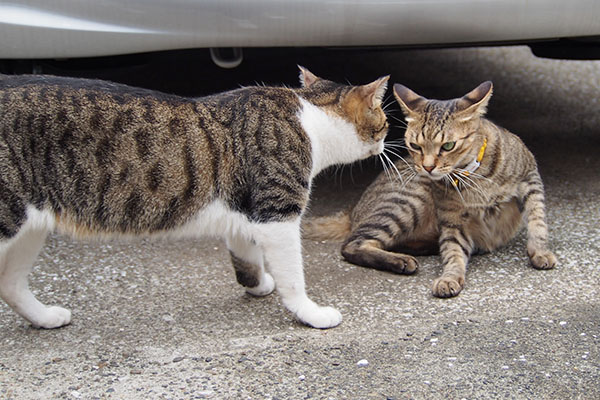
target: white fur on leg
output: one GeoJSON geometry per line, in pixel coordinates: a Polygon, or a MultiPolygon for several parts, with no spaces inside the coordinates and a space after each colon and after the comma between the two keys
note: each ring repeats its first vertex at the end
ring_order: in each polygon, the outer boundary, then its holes
{"type": "Polygon", "coordinates": [[[246,288],[246,292],[254,296],[260,297],[265,296],[273,292],[275,285],[273,278],[269,273],[265,272],[263,252],[261,248],[249,240],[244,238],[237,234],[236,236],[226,239],[226,244],[229,250],[233,252],[235,256],[244,260],[260,268],[259,286],[250,288],[246,288]]]}
{"type": "Polygon", "coordinates": [[[268,295],[274,291],[275,287],[275,283],[273,277],[267,272],[263,271],[260,281],[259,285],[253,288],[246,288],[246,292],[254,296],[261,297],[268,295]]]}
{"type": "Polygon", "coordinates": [[[268,223],[259,225],[257,238],[264,250],[264,255],[274,279],[277,289],[281,296],[284,306],[293,313],[301,322],[316,328],[329,328],[339,325],[342,320],[341,314],[333,308],[319,306],[306,296],[302,260],[300,234],[300,218],[291,222],[268,223]]]}
{"type": "Polygon", "coordinates": [[[285,307],[293,313],[299,320],[305,324],[315,328],[324,329],[334,327],[338,325],[342,322],[342,316],[339,311],[332,307],[328,307],[320,306],[308,298],[306,294],[294,296],[288,291],[283,291],[279,289],[278,290],[282,297],[282,301],[285,307]]]}
{"type": "Polygon", "coordinates": [[[33,216],[29,215],[28,220],[16,236],[0,248],[0,296],[14,311],[37,327],[46,328],[56,328],[70,323],[71,315],[69,310],[59,307],[47,307],[35,298],[28,285],[28,276],[31,271],[34,262],[44,242],[47,232],[43,227],[39,226],[39,221],[33,216]]]}
{"type": "Polygon", "coordinates": [[[71,311],[67,309],[57,306],[49,306],[51,307],[46,307],[46,309],[35,317],[35,319],[30,321],[34,327],[48,329],[52,329],[61,327],[70,324],[71,320],[71,311]]]}

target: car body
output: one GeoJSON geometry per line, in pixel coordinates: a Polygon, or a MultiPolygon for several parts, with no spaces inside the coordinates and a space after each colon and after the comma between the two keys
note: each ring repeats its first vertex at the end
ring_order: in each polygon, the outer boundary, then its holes
{"type": "Polygon", "coordinates": [[[0,59],[68,58],[116,55],[178,49],[209,48],[340,46],[443,46],[474,44],[527,42],[563,38],[600,36],[600,2],[593,0],[358,0],[351,1],[335,0],[259,0],[255,1],[233,0],[24,0],[0,3],[0,59]]]}

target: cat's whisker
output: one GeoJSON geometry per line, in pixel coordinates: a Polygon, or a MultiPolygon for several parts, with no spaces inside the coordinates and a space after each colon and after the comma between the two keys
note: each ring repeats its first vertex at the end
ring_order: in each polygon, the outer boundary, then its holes
{"type": "Polygon", "coordinates": [[[384,153],[380,153],[378,156],[381,161],[384,172],[387,178],[390,180],[392,179],[389,173],[388,168],[386,165],[386,163],[382,155],[384,153]]]}
{"type": "Polygon", "coordinates": [[[385,142],[387,143],[405,143],[405,140],[403,139],[393,139],[395,140],[389,140],[385,142]]]}
{"type": "Polygon", "coordinates": [[[463,175],[461,180],[465,185],[470,187],[480,195],[483,202],[488,203],[489,199],[486,193],[477,182],[467,175],[463,175]]]}
{"type": "Polygon", "coordinates": [[[388,151],[387,152],[399,158],[409,169],[413,169],[412,165],[405,160],[400,154],[388,148],[384,148],[384,152],[388,151]]]}
{"type": "MultiPolygon", "coordinates": [[[[408,184],[409,183],[418,175],[416,172],[412,171],[412,172],[408,178],[406,178],[401,188],[404,189],[408,184]]],[[[410,174],[410,171],[409,172],[410,174]]]]}
{"type": "Polygon", "coordinates": [[[482,201],[487,203],[489,201],[485,193],[480,187],[479,185],[466,175],[462,174],[455,174],[456,179],[464,186],[472,190],[479,196],[482,201]]]}
{"type": "Polygon", "coordinates": [[[470,175],[471,176],[477,178],[483,179],[490,183],[495,185],[498,186],[498,185],[494,180],[487,177],[481,174],[475,172],[471,172],[470,175]]]}
{"type": "Polygon", "coordinates": [[[388,145],[387,142],[384,147],[384,150],[387,151],[399,151],[397,146],[399,145],[392,144],[388,145]]]}
{"type": "Polygon", "coordinates": [[[395,170],[394,172],[395,167],[387,155],[386,155],[382,153],[382,156],[386,163],[389,173],[389,179],[392,181],[400,179],[396,176],[395,170]]]}
{"type": "Polygon", "coordinates": [[[473,178],[482,179],[496,186],[498,186],[493,180],[480,174],[462,169],[458,169],[457,176],[461,176],[470,182],[470,183],[476,187],[471,187],[479,193],[483,202],[488,202],[489,198],[485,191],[478,182],[473,178]]]}
{"type": "Polygon", "coordinates": [[[340,164],[342,165],[337,165],[334,172],[334,183],[339,177],[339,185],[342,186],[343,182],[343,174],[345,166],[344,164],[340,164]]]}
{"type": "Polygon", "coordinates": [[[400,144],[397,144],[391,143],[389,145],[387,144],[385,145],[389,148],[398,149],[403,149],[408,150],[408,147],[404,145],[400,144]]]}
{"type": "Polygon", "coordinates": [[[389,107],[391,107],[395,104],[393,101],[389,101],[392,99],[392,95],[388,95],[384,100],[382,103],[383,103],[383,107],[382,108],[384,112],[387,112],[389,107]]]}
{"type": "Polygon", "coordinates": [[[395,143],[404,143],[407,141],[403,138],[396,138],[398,139],[388,140],[388,142],[395,143]]]}
{"type": "Polygon", "coordinates": [[[399,158],[404,158],[399,154],[401,153],[398,153],[397,149],[392,148],[388,147],[384,147],[384,152],[387,152],[399,158]]]}
{"type": "Polygon", "coordinates": [[[405,123],[405,120],[401,118],[394,116],[389,116],[393,119],[397,121],[405,123]]]}
{"type": "Polygon", "coordinates": [[[386,154],[382,153],[382,158],[385,162],[389,173],[389,179],[392,181],[398,180],[401,184],[403,181],[403,179],[400,172],[397,168],[392,160],[386,154]]]}
{"type": "Polygon", "coordinates": [[[348,165],[342,165],[341,168],[340,181],[340,185],[343,185],[343,173],[344,171],[348,171],[350,178],[351,183],[355,182],[354,181],[353,176],[353,167],[354,163],[352,163],[348,165]]]}
{"type": "Polygon", "coordinates": [[[344,180],[343,176],[344,176],[345,171],[347,171],[347,167],[349,166],[350,175],[352,175],[352,164],[337,164],[335,167],[333,172],[334,176],[333,175],[334,183],[335,185],[339,185],[339,187],[343,187],[344,180]]]}
{"type": "Polygon", "coordinates": [[[486,203],[490,201],[486,193],[477,182],[473,180],[470,176],[460,174],[462,175],[460,180],[463,184],[471,189],[476,192],[482,201],[486,203]]]}
{"type": "Polygon", "coordinates": [[[385,156],[385,158],[389,164],[393,169],[398,177],[401,183],[403,182],[403,178],[400,172],[390,158],[384,152],[382,153],[381,153],[384,158],[385,156]]]}
{"type": "Polygon", "coordinates": [[[455,185],[455,180],[457,179],[461,180],[452,172],[444,176],[444,177],[449,183],[456,191],[460,197],[463,204],[466,204],[465,200],[460,190],[456,184],[455,185]]]}
{"type": "Polygon", "coordinates": [[[392,152],[394,151],[388,150],[387,152],[399,158],[397,159],[401,161],[402,161],[406,167],[407,168],[411,170],[413,169],[412,165],[410,165],[408,161],[405,160],[402,156],[397,153],[392,152]]]}
{"type": "Polygon", "coordinates": [[[387,145],[400,146],[404,147],[406,146],[405,141],[401,140],[403,141],[397,140],[393,140],[395,141],[388,141],[384,143],[387,145]]]}
{"type": "MultiPolygon", "coordinates": [[[[356,183],[354,179],[354,175],[352,173],[353,164],[350,164],[350,175],[352,184],[355,185],[356,183]]],[[[363,165],[364,160],[359,160],[358,165],[359,170],[362,175],[363,172],[363,165]]]]}
{"type": "Polygon", "coordinates": [[[408,124],[407,124],[405,120],[394,116],[393,115],[389,115],[389,117],[397,122],[401,123],[403,125],[400,127],[406,128],[408,124]]]}

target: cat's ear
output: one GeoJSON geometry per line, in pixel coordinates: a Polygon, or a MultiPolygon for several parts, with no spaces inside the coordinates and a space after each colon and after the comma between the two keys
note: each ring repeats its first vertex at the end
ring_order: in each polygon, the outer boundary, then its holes
{"type": "Polygon", "coordinates": [[[427,99],[419,95],[410,89],[403,85],[399,84],[394,84],[393,91],[394,95],[406,117],[405,119],[410,122],[414,119],[413,115],[417,113],[420,108],[427,102],[427,99]]]}
{"type": "Polygon", "coordinates": [[[300,83],[303,88],[305,88],[309,87],[317,81],[321,79],[315,75],[309,71],[309,70],[302,66],[298,65],[298,67],[300,71],[299,75],[300,83]]]}
{"type": "Polygon", "coordinates": [[[460,121],[467,121],[473,118],[482,116],[486,113],[488,104],[493,91],[493,85],[491,81],[485,81],[476,88],[461,98],[457,102],[457,110],[460,116],[460,121]]]}
{"type": "Polygon", "coordinates": [[[360,86],[360,91],[363,97],[366,101],[369,108],[374,109],[381,106],[385,93],[387,89],[387,83],[390,77],[389,75],[380,78],[375,81],[368,84],[360,86]]]}

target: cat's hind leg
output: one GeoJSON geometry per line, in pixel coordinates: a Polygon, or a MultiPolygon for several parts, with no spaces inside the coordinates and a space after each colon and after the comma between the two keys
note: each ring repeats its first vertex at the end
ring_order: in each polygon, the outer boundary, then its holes
{"type": "Polygon", "coordinates": [[[341,323],[342,317],[339,311],[331,307],[320,306],[307,297],[306,293],[302,259],[300,225],[300,217],[292,221],[263,223],[257,226],[256,234],[257,244],[261,246],[264,251],[265,261],[275,281],[276,286],[285,307],[289,310],[303,323],[316,328],[328,328],[336,326],[341,323]]]}
{"type": "Polygon", "coordinates": [[[386,249],[386,243],[374,236],[364,232],[363,234],[350,237],[342,246],[342,254],[345,259],[354,264],[379,270],[388,271],[403,274],[413,274],[418,268],[418,262],[415,257],[405,254],[393,252],[386,249]]]}
{"type": "Polygon", "coordinates": [[[259,246],[244,238],[240,237],[236,237],[227,239],[227,246],[230,252],[232,262],[238,283],[245,287],[248,293],[255,296],[265,296],[271,293],[275,289],[275,284],[271,275],[265,271],[263,251],[259,246]]]}
{"type": "MultiPolygon", "coordinates": [[[[366,267],[402,274],[413,274],[418,268],[418,260],[413,256],[437,251],[438,232],[433,203],[429,186],[417,178],[402,184],[382,174],[365,192],[351,213],[351,233],[342,246],[342,254],[349,262],[366,267]]],[[[398,169],[404,170],[408,167],[398,164],[398,169]]]]}
{"type": "Polygon", "coordinates": [[[48,307],[36,299],[29,287],[28,276],[43,244],[47,235],[47,230],[43,229],[24,226],[15,237],[4,243],[0,244],[0,297],[17,313],[36,327],[51,329],[60,327],[69,324],[71,319],[71,311],[55,306],[48,307]]]}
{"type": "Polygon", "coordinates": [[[429,209],[427,205],[417,201],[419,199],[410,199],[401,201],[384,203],[378,207],[363,213],[358,221],[354,221],[351,234],[343,244],[341,252],[345,259],[354,264],[379,270],[388,271],[401,274],[414,274],[419,266],[417,259],[413,255],[433,254],[438,251],[437,244],[438,232],[434,218],[423,216],[429,209]],[[411,200],[411,206],[407,206],[411,200]]]}

